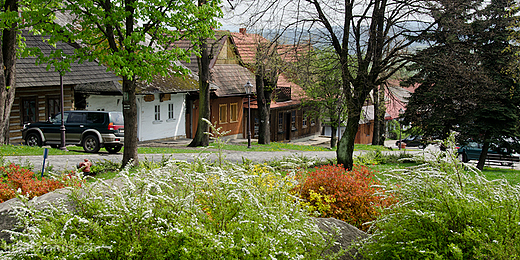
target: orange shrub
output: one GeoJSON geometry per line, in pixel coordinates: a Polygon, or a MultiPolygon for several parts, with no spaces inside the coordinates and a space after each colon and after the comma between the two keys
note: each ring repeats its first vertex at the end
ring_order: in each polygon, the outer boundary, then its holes
{"type": "Polygon", "coordinates": [[[345,221],[365,231],[369,228],[361,224],[374,220],[378,214],[378,208],[382,206],[388,206],[396,201],[392,196],[383,196],[383,190],[374,186],[380,183],[374,179],[373,173],[367,167],[361,166],[354,166],[353,171],[347,171],[340,165],[328,165],[317,168],[305,176],[300,176],[300,184],[294,189],[310,208],[319,212],[321,217],[331,217],[345,221]]]}
{"type": "Polygon", "coordinates": [[[0,167],[0,176],[5,176],[0,183],[0,203],[15,197],[17,192],[19,192],[24,195],[29,196],[29,198],[33,198],[61,188],[65,187],[64,182],[43,178],[40,180],[35,177],[34,172],[11,163],[8,167],[0,167]]]}

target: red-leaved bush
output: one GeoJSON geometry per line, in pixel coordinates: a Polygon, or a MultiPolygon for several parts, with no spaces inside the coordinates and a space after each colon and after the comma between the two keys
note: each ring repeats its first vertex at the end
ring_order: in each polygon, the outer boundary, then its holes
{"type": "Polygon", "coordinates": [[[8,167],[4,166],[0,167],[0,176],[5,176],[0,182],[0,203],[15,197],[18,192],[23,195],[33,198],[64,187],[70,185],[75,185],[74,182],[69,181],[70,178],[65,177],[63,181],[44,178],[38,179],[35,176],[34,172],[11,163],[8,167]]]}
{"type": "Polygon", "coordinates": [[[293,190],[299,194],[300,198],[304,199],[308,205],[320,212],[320,217],[331,217],[345,221],[354,226],[362,230],[366,231],[369,226],[363,224],[376,218],[379,213],[378,208],[395,203],[396,199],[392,196],[385,196],[383,189],[374,187],[380,183],[374,179],[373,173],[366,166],[354,166],[353,171],[347,171],[340,165],[325,165],[327,166],[317,167],[312,171],[305,175],[300,175],[300,184],[293,190]]]}

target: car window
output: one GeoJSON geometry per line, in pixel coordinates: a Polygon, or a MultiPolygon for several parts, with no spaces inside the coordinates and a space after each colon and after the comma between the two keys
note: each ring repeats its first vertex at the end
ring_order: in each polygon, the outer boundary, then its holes
{"type": "MultiPolygon", "coordinates": [[[[61,113],[56,114],[52,119],[51,117],[51,122],[57,124],[61,124],[61,113]]],[[[68,112],[64,112],[64,114],[65,122],[67,119],[69,114],[68,112]]]]}
{"type": "Polygon", "coordinates": [[[114,125],[124,125],[124,120],[123,116],[121,112],[110,112],[110,118],[114,125]]]}
{"type": "Polygon", "coordinates": [[[471,148],[480,148],[478,147],[479,145],[479,144],[475,142],[470,142],[466,145],[471,148]]]}
{"type": "Polygon", "coordinates": [[[85,121],[86,113],[70,113],[70,115],[68,117],[66,122],[69,123],[85,123],[85,121]]]}
{"type": "Polygon", "coordinates": [[[103,113],[87,113],[87,123],[101,124],[104,123],[105,119],[105,114],[103,113]]]}

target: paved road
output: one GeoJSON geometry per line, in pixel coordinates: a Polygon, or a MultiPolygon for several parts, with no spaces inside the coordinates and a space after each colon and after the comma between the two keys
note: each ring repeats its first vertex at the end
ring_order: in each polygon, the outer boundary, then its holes
{"type": "MultiPolygon", "coordinates": [[[[290,151],[268,152],[253,152],[231,151],[224,151],[223,155],[225,159],[234,162],[242,162],[244,158],[260,163],[265,161],[293,156],[304,156],[310,158],[314,158],[331,159],[336,158],[336,151],[290,151]]],[[[76,165],[86,159],[88,159],[94,163],[101,161],[108,160],[116,162],[121,162],[122,158],[122,153],[114,154],[109,154],[105,152],[101,152],[96,154],[80,153],[76,155],[50,155],[46,162],[46,166],[52,165],[54,169],[59,170],[75,169],[76,165]]],[[[139,154],[139,160],[144,161],[142,160],[160,161],[164,158],[168,158],[193,162],[196,157],[201,156],[205,156],[212,160],[217,160],[217,152],[209,154],[187,153],[161,154],[139,154]]],[[[34,169],[41,169],[43,161],[43,156],[4,156],[6,160],[23,165],[32,165],[34,169]]],[[[428,156],[429,153],[438,151],[438,146],[430,145],[425,150],[415,149],[407,149],[406,153],[414,153],[428,156]]],[[[312,145],[317,145],[328,139],[312,138],[300,140],[299,144],[312,145]]],[[[167,146],[186,146],[185,141],[181,141],[176,143],[169,142],[164,144],[167,146]]],[[[384,153],[400,153],[400,150],[395,149],[384,153]]],[[[353,156],[357,156],[363,152],[355,151],[353,156]]],[[[516,164],[514,169],[520,169],[520,164],[516,164]]],[[[391,142],[389,144],[385,146],[391,147],[391,142]]]]}
{"type": "MultiPolygon", "coordinates": [[[[244,157],[255,162],[262,162],[275,159],[282,159],[283,157],[296,156],[304,156],[310,158],[320,158],[327,159],[336,157],[336,152],[332,151],[309,152],[293,151],[267,152],[247,152],[225,151],[223,155],[225,159],[234,162],[242,162],[244,157]]],[[[94,163],[101,161],[108,160],[118,162],[122,161],[122,153],[115,154],[99,153],[97,154],[63,155],[49,155],[46,161],[47,166],[52,165],[54,169],[59,169],[63,170],[68,169],[74,169],[78,163],[82,162],[84,159],[88,159],[94,163]]],[[[139,154],[139,160],[161,161],[164,158],[168,158],[193,162],[196,157],[203,156],[215,161],[218,158],[216,153],[207,153],[203,154],[193,153],[176,153],[172,154],[139,154]]],[[[43,158],[42,156],[5,156],[6,160],[24,165],[31,165],[36,169],[41,169],[43,158]]]]}

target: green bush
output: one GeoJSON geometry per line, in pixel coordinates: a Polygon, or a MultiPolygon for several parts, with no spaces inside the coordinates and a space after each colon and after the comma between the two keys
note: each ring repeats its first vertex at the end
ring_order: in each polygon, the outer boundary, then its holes
{"type": "Polygon", "coordinates": [[[359,165],[366,165],[364,166],[374,165],[394,163],[398,163],[417,162],[422,161],[422,159],[414,157],[414,155],[409,153],[402,152],[397,154],[395,153],[384,153],[380,151],[372,151],[363,153],[358,156],[354,158],[354,164],[359,165]]]}
{"type": "Polygon", "coordinates": [[[71,209],[62,203],[54,206],[48,206],[43,210],[36,210],[37,205],[27,202],[14,208],[17,216],[20,220],[20,231],[12,233],[13,243],[6,246],[0,254],[1,259],[199,259],[323,259],[322,253],[328,246],[325,241],[324,234],[309,217],[306,211],[299,206],[298,200],[287,192],[296,185],[294,174],[282,175],[266,165],[257,166],[249,164],[237,165],[227,163],[221,166],[203,161],[192,163],[171,160],[165,167],[131,173],[126,169],[121,172],[118,179],[123,185],[117,185],[99,180],[88,188],[73,190],[71,197],[75,207],[71,209]]]}
{"type": "Polygon", "coordinates": [[[370,230],[372,234],[361,247],[366,259],[520,259],[520,188],[509,184],[504,180],[487,181],[479,171],[458,161],[454,150],[437,155],[430,163],[407,169],[394,171],[387,174],[389,183],[396,184],[391,187],[399,199],[399,203],[385,210],[383,215],[374,222],[370,230]]]}

